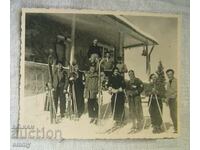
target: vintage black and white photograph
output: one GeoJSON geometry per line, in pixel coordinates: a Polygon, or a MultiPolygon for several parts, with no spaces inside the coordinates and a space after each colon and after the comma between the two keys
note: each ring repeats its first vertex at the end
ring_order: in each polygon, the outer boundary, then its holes
{"type": "MultiPolygon", "coordinates": [[[[142,139],[175,138],[179,136],[179,113],[178,109],[179,97],[178,83],[179,79],[179,49],[180,39],[179,32],[180,20],[178,15],[173,15],[126,12],[110,12],[102,11],[55,9],[23,9],[22,14],[21,51],[20,76],[20,92],[19,123],[20,127],[27,127],[28,137],[33,138],[41,138],[38,131],[42,131],[45,138],[80,139],[142,139]],[[59,137],[55,137],[58,130],[59,132],[59,137]],[[34,127],[34,132],[28,131],[33,128],[34,127]]],[[[19,138],[24,136],[24,131],[18,131],[19,138]]]]}

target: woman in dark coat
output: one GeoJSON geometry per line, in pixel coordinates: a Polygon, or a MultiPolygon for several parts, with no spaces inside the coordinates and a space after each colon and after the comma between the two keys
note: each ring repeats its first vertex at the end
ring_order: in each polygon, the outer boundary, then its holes
{"type": "Polygon", "coordinates": [[[110,79],[108,83],[109,91],[112,95],[111,100],[111,107],[113,115],[113,119],[116,121],[116,125],[120,125],[122,122],[124,118],[125,114],[124,110],[125,96],[124,90],[125,88],[125,82],[124,78],[120,75],[118,67],[113,69],[113,74],[110,79]]]}
{"type": "Polygon", "coordinates": [[[161,126],[163,122],[162,117],[162,112],[163,108],[162,97],[163,97],[165,93],[163,91],[160,87],[157,81],[157,76],[155,74],[151,74],[150,77],[150,83],[148,88],[146,92],[146,93],[149,97],[149,103],[148,101],[149,106],[149,110],[151,121],[151,122],[153,129],[153,133],[158,133],[162,132],[162,130],[161,126]]]}

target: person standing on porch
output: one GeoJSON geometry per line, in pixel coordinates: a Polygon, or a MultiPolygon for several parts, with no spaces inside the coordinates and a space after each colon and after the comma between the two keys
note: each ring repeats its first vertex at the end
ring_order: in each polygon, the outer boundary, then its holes
{"type": "Polygon", "coordinates": [[[108,79],[109,80],[112,75],[112,71],[114,66],[114,60],[110,57],[110,53],[108,52],[106,52],[105,56],[106,54],[106,56],[103,61],[101,67],[102,67],[105,74],[108,79]]]}
{"type": "Polygon", "coordinates": [[[170,115],[173,123],[174,129],[174,133],[177,133],[177,80],[174,76],[174,70],[172,69],[168,69],[166,72],[167,76],[169,80],[167,83],[166,95],[168,106],[169,104],[170,115]]]}
{"type": "Polygon", "coordinates": [[[138,78],[135,77],[135,74],[133,70],[129,70],[128,72],[130,80],[129,79],[127,83],[126,92],[127,96],[129,105],[129,110],[130,116],[132,120],[133,124],[132,129],[135,131],[140,130],[142,128],[143,122],[143,110],[142,105],[141,98],[140,94],[143,92],[144,88],[143,82],[138,78]]]}
{"type": "Polygon", "coordinates": [[[84,92],[84,96],[88,101],[88,113],[90,119],[91,117],[90,123],[94,123],[97,124],[98,112],[98,101],[97,97],[98,91],[98,74],[95,69],[95,66],[90,66],[90,69],[88,73],[86,73],[85,87],[84,92]]]}
{"type": "Polygon", "coordinates": [[[94,39],[93,42],[88,51],[88,57],[91,63],[92,62],[97,60],[95,59],[100,59],[102,55],[101,52],[100,47],[98,45],[98,40],[96,39],[94,39]]]}
{"type": "Polygon", "coordinates": [[[113,118],[116,122],[115,123],[116,126],[120,126],[124,119],[125,113],[124,107],[125,99],[125,95],[124,91],[125,87],[125,82],[124,78],[120,75],[118,67],[113,69],[113,74],[108,82],[109,91],[112,95],[111,100],[111,106],[113,117],[113,118]]]}

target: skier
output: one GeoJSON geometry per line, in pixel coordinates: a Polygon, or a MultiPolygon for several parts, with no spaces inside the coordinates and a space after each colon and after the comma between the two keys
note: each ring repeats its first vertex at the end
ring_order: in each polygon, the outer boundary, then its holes
{"type": "Polygon", "coordinates": [[[138,78],[135,77],[135,74],[133,70],[129,70],[128,72],[130,79],[127,83],[126,92],[129,104],[129,108],[130,116],[132,120],[133,124],[132,128],[136,133],[136,131],[141,129],[143,124],[143,110],[141,101],[141,97],[140,95],[142,91],[143,93],[144,87],[143,82],[138,78]]]}
{"type": "Polygon", "coordinates": [[[87,100],[88,98],[88,112],[90,119],[91,117],[90,123],[94,123],[97,124],[98,114],[98,104],[97,100],[98,101],[97,97],[98,91],[98,74],[95,69],[95,66],[90,66],[90,70],[89,71],[86,75],[85,86],[84,92],[84,96],[87,100]]]}
{"type": "Polygon", "coordinates": [[[66,71],[64,71],[63,66],[61,62],[58,62],[57,65],[53,64],[52,70],[53,84],[53,94],[55,106],[56,111],[57,113],[58,103],[58,97],[60,100],[60,110],[61,118],[65,117],[64,116],[65,111],[66,107],[66,103],[65,94],[67,93],[68,83],[68,76],[66,71]]]}
{"type": "Polygon", "coordinates": [[[109,91],[112,95],[111,100],[111,105],[113,116],[114,121],[115,119],[115,125],[119,127],[124,119],[125,113],[124,107],[125,99],[124,88],[125,90],[125,83],[124,78],[120,75],[118,67],[113,69],[113,74],[108,82],[109,91]]]}
{"type": "Polygon", "coordinates": [[[157,78],[156,74],[151,74],[150,77],[150,83],[148,88],[146,92],[146,93],[149,97],[149,103],[148,101],[149,107],[149,112],[150,114],[151,122],[153,129],[152,133],[161,133],[162,131],[162,130],[161,126],[163,122],[162,117],[162,110],[163,106],[162,99],[161,99],[165,93],[164,91],[160,89],[158,84],[157,82],[157,78]]]}
{"type": "Polygon", "coordinates": [[[174,76],[174,70],[170,69],[169,68],[166,72],[167,76],[169,80],[167,83],[167,87],[166,94],[167,102],[169,106],[170,111],[170,115],[173,123],[174,129],[174,133],[177,133],[177,80],[174,76]]]}
{"type": "Polygon", "coordinates": [[[84,73],[80,71],[76,62],[76,60],[74,60],[72,64],[71,69],[69,76],[69,80],[70,90],[72,102],[72,109],[79,119],[80,115],[81,116],[84,111],[84,95],[83,97],[84,90],[84,86],[85,78],[84,73]]]}

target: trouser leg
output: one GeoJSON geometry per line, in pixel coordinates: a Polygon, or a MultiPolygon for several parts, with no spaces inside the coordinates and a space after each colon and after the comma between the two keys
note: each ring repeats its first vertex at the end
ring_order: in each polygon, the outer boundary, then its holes
{"type": "Polygon", "coordinates": [[[58,102],[58,90],[56,89],[53,93],[54,104],[55,106],[56,112],[57,114],[58,102]]]}
{"type": "Polygon", "coordinates": [[[163,104],[162,104],[162,100],[160,98],[158,98],[158,104],[159,104],[159,106],[158,105],[156,105],[157,106],[157,109],[156,112],[157,112],[156,117],[157,119],[156,120],[156,124],[160,127],[162,124],[163,123],[162,116],[161,116],[162,115],[162,110],[163,110],[163,104]],[[160,107],[161,112],[159,111],[159,107],[160,107]],[[160,114],[161,113],[161,114],[160,114]]]}
{"type": "Polygon", "coordinates": [[[98,108],[99,110],[97,99],[94,99],[93,109],[94,111],[94,118],[97,118],[98,116],[98,108]]]}
{"type": "Polygon", "coordinates": [[[115,104],[115,96],[117,95],[113,94],[111,98],[111,110],[113,114],[114,108],[114,104],[115,106],[114,102],[115,104]]]}
{"type": "Polygon", "coordinates": [[[63,116],[65,112],[66,108],[66,102],[65,93],[64,95],[63,90],[60,90],[60,110],[61,116],[63,116]]]}
{"type": "Polygon", "coordinates": [[[133,97],[131,96],[128,97],[129,107],[129,115],[131,119],[133,124],[133,128],[137,127],[136,126],[136,122],[135,113],[134,104],[133,97]]]}
{"type": "Polygon", "coordinates": [[[116,100],[116,104],[114,114],[114,120],[119,121],[117,122],[122,122],[124,119],[125,114],[124,109],[124,101],[125,103],[124,94],[122,93],[118,93],[116,100]]]}
{"type": "Polygon", "coordinates": [[[141,128],[143,125],[143,117],[144,119],[143,114],[143,110],[141,100],[141,98],[142,97],[138,96],[134,98],[135,110],[135,114],[137,122],[138,126],[137,124],[138,128],[141,128]]]}
{"type": "Polygon", "coordinates": [[[88,99],[88,113],[90,118],[97,118],[98,116],[98,106],[97,99],[88,99]]]}
{"type": "Polygon", "coordinates": [[[176,99],[170,99],[169,102],[170,115],[173,123],[174,129],[177,130],[177,103],[176,99]]]}
{"type": "Polygon", "coordinates": [[[88,114],[91,119],[93,117],[92,112],[93,114],[92,109],[92,99],[88,99],[88,114]]]}
{"type": "Polygon", "coordinates": [[[157,103],[155,97],[152,97],[152,100],[150,105],[149,110],[151,121],[151,122],[153,129],[153,133],[158,133],[158,131],[160,128],[160,122],[159,124],[160,120],[160,116],[158,108],[158,104],[157,103]]]}

